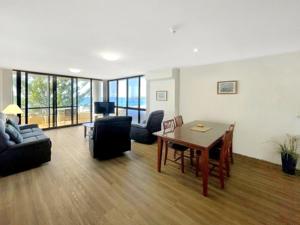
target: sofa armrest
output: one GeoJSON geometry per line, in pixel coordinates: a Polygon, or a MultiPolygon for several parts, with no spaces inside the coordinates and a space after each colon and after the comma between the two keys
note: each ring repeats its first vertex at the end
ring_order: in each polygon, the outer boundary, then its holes
{"type": "Polygon", "coordinates": [[[38,125],[36,124],[24,124],[26,125],[21,125],[19,126],[20,130],[28,129],[37,128],[38,128],[38,125]]]}

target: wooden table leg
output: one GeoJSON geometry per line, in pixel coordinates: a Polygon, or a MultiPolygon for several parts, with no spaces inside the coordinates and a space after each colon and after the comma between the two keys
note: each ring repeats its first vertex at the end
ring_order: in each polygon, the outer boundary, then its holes
{"type": "Polygon", "coordinates": [[[161,137],[158,137],[157,142],[157,147],[158,145],[157,150],[157,168],[158,172],[161,172],[161,163],[162,155],[163,141],[161,137]]]}
{"type": "Polygon", "coordinates": [[[208,195],[208,182],[209,170],[208,153],[208,149],[204,149],[201,153],[201,158],[202,174],[203,190],[203,195],[206,196],[208,195]]]}

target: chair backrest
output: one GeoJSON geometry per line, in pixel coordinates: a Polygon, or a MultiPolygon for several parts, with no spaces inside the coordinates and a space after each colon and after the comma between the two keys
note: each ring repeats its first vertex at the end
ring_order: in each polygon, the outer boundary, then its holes
{"type": "Polygon", "coordinates": [[[231,124],[229,127],[228,131],[230,132],[230,136],[229,143],[230,141],[229,146],[231,146],[233,141],[233,136],[235,125],[236,124],[231,124]]]}
{"type": "Polygon", "coordinates": [[[162,110],[158,110],[150,113],[147,123],[146,127],[150,133],[156,132],[161,130],[161,126],[164,115],[164,111],[162,110]]]}
{"type": "Polygon", "coordinates": [[[181,127],[183,124],[183,119],[181,115],[177,115],[179,116],[174,117],[175,125],[177,127],[181,127]]]}
{"type": "Polygon", "coordinates": [[[113,117],[108,117],[97,119],[94,124],[93,138],[94,142],[94,149],[98,152],[94,153],[99,156],[102,155],[107,155],[112,154],[121,150],[130,150],[130,133],[132,117],[128,116],[117,116],[113,117]]]}
{"type": "Polygon", "coordinates": [[[230,140],[232,136],[232,131],[227,130],[224,135],[223,138],[221,150],[220,155],[220,162],[223,163],[225,162],[226,157],[228,157],[228,154],[230,146],[231,141],[230,140]]]}
{"type": "Polygon", "coordinates": [[[173,132],[175,128],[175,123],[173,119],[169,120],[167,120],[163,122],[163,129],[164,133],[173,132]]]}

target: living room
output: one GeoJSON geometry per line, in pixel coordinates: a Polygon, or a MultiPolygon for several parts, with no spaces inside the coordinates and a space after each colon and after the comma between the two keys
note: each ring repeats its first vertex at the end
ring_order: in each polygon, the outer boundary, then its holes
{"type": "Polygon", "coordinates": [[[0,225],[51,224],[258,224],[299,224],[300,218],[299,140],[300,128],[300,97],[298,93],[300,82],[300,33],[299,2],[293,0],[233,1],[227,2],[202,0],[189,2],[175,1],[80,1],[11,1],[3,0],[0,9],[0,51],[2,56],[0,62],[0,225]]]}

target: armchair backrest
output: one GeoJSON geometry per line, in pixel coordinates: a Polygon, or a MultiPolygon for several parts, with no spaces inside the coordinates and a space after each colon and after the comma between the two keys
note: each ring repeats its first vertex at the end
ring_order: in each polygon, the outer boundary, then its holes
{"type": "Polygon", "coordinates": [[[130,150],[130,131],[131,127],[132,117],[128,116],[120,116],[116,117],[112,117],[102,118],[95,121],[94,125],[93,138],[95,153],[94,153],[96,157],[101,156],[107,156],[115,154],[115,153],[130,150]]]}
{"type": "Polygon", "coordinates": [[[149,116],[146,127],[147,127],[148,131],[152,132],[150,133],[156,132],[161,130],[161,126],[163,119],[164,115],[164,111],[162,110],[156,110],[158,111],[153,111],[149,116]]]}

